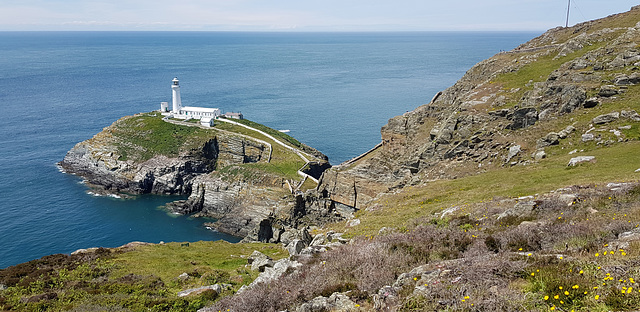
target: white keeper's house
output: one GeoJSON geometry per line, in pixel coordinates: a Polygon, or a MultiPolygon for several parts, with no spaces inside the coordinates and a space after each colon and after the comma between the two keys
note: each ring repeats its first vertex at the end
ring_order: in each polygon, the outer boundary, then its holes
{"type": "Polygon", "coordinates": [[[220,108],[213,108],[182,106],[181,102],[179,80],[175,77],[172,81],[172,109],[169,110],[168,102],[162,102],[160,110],[164,116],[168,116],[173,118],[189,120],[190,119],[196,119],[201,120],[203,125],[212,123],[211,121],[222,114],[220,108]]]}

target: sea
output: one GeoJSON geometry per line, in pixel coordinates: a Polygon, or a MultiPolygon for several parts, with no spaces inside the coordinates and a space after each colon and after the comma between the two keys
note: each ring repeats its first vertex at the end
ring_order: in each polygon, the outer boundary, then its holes
{"type": "Polygon", "coordinates": [[[476,63],[504,50],[510,50],[540,34],[533,32],[389,32],[367,33],[173,32],[0,32],[0,229],[0,269],[55,253],[69,253],[81,248],[98,247],[115,247],[134,241],[157,243],[214,240],[237,242],[239,238],[212,231],[203,225],[207,220],[169,214],[162,208],[166,203],[181,198],[147,195],[129,199],[92,194],[80,177],[62,173],[57,164],[76,143],[88,139],[122,116],[159,109],[161,101],[171,101],[171,79],[179,77],[183,105],[219,108],[226,112],[242,112],[246,118],[279,130],[288,130],[290,135],[326,154],[333,164],[339,164],[368,150],[381,141],[379,130],[388,120],[429,102],[436,93],[450,86],[476,63]]]}

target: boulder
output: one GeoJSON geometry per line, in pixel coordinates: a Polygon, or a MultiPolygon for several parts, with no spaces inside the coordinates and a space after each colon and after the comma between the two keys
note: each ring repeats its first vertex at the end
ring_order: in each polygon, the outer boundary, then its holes
{"type": "Polygon", "coordinates": [[[634,121],[640,121],[640,116],[637,112],[633,110],[629,111],[622,110],[621,113],[621,117],[633,120],[634,121]]]}
{"type": "Polygon", "coordinates": [[[544,149],[542,149],[537,151],[531,156],[537,161],[541,160],[545,158],[546,158],[546,151],[545,153],[544,149]]]}
{"type": "Polygon", "coordinates": [[[190,277],[187,272],[180,274],[178,277],[179,280],[182,281],[186,281],[191,278],[190,277]]]}
{"type": "Polygon", "coordinates": [[[531,216],[534,212],[538,205],[538,202],[530,200],[526,201],[520,201],[514,205],[514,207],[503,212],[496,218],[499,220],[510,217],[522,218],[531,216]]]}
{"type": "Polygon", "coordinates": [[[537,140],[537,146],[538,148],[542,148],[548,146],[555,145],[559,144],[560,135],[558,133],[552,132],[550,133],[549,133],[544,137],[537,140]]]}
{"type": "Polygon", "coordinates": [[[519,145],[514,145],[509,148],[508,154],[506,160],[506,162],[508,162],[514,157],[518,155],[521,151],[521,146],[519,145]]]}
{"type": "Polygon", "coordinates": [[[561,131],[557,133],[560,139],[564,139],[570,135],[571,133],[575,131],[575,127],[571,125],[570,125],[561,131]]]}
{"type": "Polygon", "coordinates": [[[590,133],[585,133],[587,134],[583,134],[581,139],[583,143],[584,142],[592,141],[596,138],[595,137],[594,135],[590,133]]]}
{"type": "Polygon", "coordinates": [[[602,97],[610,97],[618,94],[619,92],[616,86],[610,85],[605,85],[601,87],[598,94],[598,95],[602,97]]]}
{"type": "Polygon", "coordinates": [[[630,75],[620,75],[615,78],[615,84],[618,85],[634,85],[640,83],[640,76],[638,73],[634,73],[630,75]]]}
{"type": "Polygon", "coordinates": [[[293,261],[287,258],[285,258],[280,260],[276,261],[273,267],[265,267],[265,271],[259,274],[258,277],[246,288],[250,288],[260,283],[267,283],[280,277],[286,273],[288,273],[302,266],[302,264],[296,261],[293,261]]]}
{"type": "Polygon", "coordinates": [[[616,112],[612,112],[612,113],[602,115],[595,117],[592,121],[593,124],[604,124],[612,122],[619,119],[620,117],[620,113],[616,112]]]}
{"type": "Polygon", "coordinates": [[[538,113],[536,108],[532,107],[528,107],[517,109],[511,113],[506,116],[513,122],[505,128],[509,129],[514,130],[528,127],[535,124],[538,119],[538,113]]]}
{"type": "Polygon", "coordinates": [[[323,234],[317,234],[313,239],[311,243],[310,242],[310,246],[319,246],[327,244],[329,242],[327,238],[327,235],[323,234]]]}
{"type": "Polygon", "coordinates": [[[573,158],[569,161],[568,166],[575,166],[581,163],[590,162],[595,162],[595,156],[579,156],[574,158],[573,158]]]}
{"type": "Polygon", "coordinates": [[[309,302],[303,304],[295,311],[300,312],[312,312],[347,311],[351,311],[355,309],[356,305],[349,297],[342,293],[333,293],[329,298],[320,296],[315,298],[309,302]]]}
{"type": "Polygon", "coordinates": [[[191,295],[197,295],[209,290],[213,290],[216,294],[220,294],[222,292],[222,288],[223,287],[218,284],[207,286],[196,288],[190,289],[178,292],[177,295],[179,297],[183,297],[191,295]]]}
{"type": "Polygon", "coordinates": [[[273,265],[273,260],[269,257],[258,251],[254,251],[249,257],[248,259],[248,263],[251,264],[251,269],[255,271],[264,272],[265,268],[268,267],[272,267],[273,265]]]}
{"type": "Polygon", "coordinates": [[[306,247],[306,245],[302,240],[298,240],[296,239],[291,242],[285,247],[291,256],[295,256],[300,255],[301,251],[306,247]]]}
{"type": "Polygon", "coordinates": [[[379,289],[378,293],[373,295],[374,307],[375,311],[393,311],[395,306],[397,306],[398,302],[398,293],[393,287],[389,286],[385,286],[379,289]]]}
{"type": "Polygon", "coordinates": [[[593,97],[586,100],[583,105],[586,108],[592,108],[600,104],[600,100],[598,98],[594,97],[593,97]]]}

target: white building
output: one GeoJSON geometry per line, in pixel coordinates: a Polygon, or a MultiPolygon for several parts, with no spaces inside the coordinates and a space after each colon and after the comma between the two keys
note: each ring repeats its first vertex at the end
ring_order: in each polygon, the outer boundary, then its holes
{"type": "Polygon", "coordinates": [[[213,127],[214,125],[214,118],[208,117],[202,117],[200,120],[200,124],[203,126],[209,127],[213,127]]]}
{"type": "Polygon", "coordinates": [[[205,117],[213,119],[221,115],[221,110],[217,108],[191,107],[187,106],[183,107],[181,103],[179,80],[175,77],[172,81],[172,109],[170,112],[168,109],[168,102],[161,102],[161,111],[164,115],[179,119],[201,119],[205,117]]]}

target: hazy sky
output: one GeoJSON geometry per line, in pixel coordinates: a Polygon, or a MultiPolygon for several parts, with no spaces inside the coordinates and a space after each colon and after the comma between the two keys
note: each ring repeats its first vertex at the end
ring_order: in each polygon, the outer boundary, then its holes
{"type": "MultiPolygon", "coordinates": [[[[565,24],[567,0],[345,0],[140,0],[0,0],[0,30],[186,30],[317,31],[471,30],[544,30],[565,24]]],[[[633,6],[640,4],[639,0],[572,0],[570,24],[603,17],[612,14],[627,11],[633,6]]]]}

